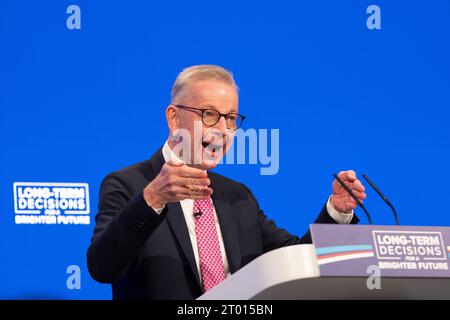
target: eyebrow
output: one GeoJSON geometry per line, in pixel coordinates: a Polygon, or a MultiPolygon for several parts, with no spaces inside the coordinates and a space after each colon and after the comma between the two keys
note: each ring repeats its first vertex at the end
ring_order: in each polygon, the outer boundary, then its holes
{"type": "MultiPolygon", "coordinates": [[[[212,109],[218,112],[219,112],[215,106],[208,104],[209,105],[201,106],[199,107],[201,108],[205,108],[204,110],[208,109],[212,109]]],[[[226,114],[238,114],[237,110],[234,109],[230,112],[226,114]]]]}

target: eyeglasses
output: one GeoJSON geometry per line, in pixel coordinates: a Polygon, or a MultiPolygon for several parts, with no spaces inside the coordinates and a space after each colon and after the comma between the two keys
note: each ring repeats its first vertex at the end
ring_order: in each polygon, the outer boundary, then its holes
{"type": "Polygon", "coordinates": [[[190,107],[182,105],[173,105],[176,107],[197,113],[199,111],[201,112],[202,124],[209,126],[213,126],[217,124],[222,116],[225,118],[227,128],[231,130],[237,130],[242,124],[246,117],[242,115],[235,113],[223,114],[213,109],[203,109],[190,107]]]}

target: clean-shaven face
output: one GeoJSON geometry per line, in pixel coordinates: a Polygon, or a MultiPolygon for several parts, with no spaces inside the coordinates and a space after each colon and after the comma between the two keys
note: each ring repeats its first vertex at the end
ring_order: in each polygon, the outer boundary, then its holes
{"type": "MultiPolygon", "coordinates": [[[[200,111],[192,111],[176,107],[179,126],[179,128],[184,129],[190,134],[191,140],[191,155],[190,164],[196,167],[204,169],[210,169],[216,166],[221,159],[229,149],[233,141],[234,135],[234,130],[227,129],[225,118],[221,117],[217,124],[211,127],[203,124],[200,111]]],[[[200,80],[192,83],[186,86],[177,99],[175,104],[202,109],[213,109],[223,114],[238,113],[238,95],[234,87],[220,81],[208,80],[200,80]]]]}

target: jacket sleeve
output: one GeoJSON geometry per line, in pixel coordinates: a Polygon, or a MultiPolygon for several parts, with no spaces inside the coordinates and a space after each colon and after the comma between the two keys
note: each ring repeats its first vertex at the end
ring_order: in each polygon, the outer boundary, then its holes
{"type": "Polygon", "coordinates": [[[99,204],[99,211],[96,217],[96,224],[93,237],[87,253],[88,270],[94,279],[103,283],[113,283],[122,277],[144,243],[164,219],[167,212],[166,208],[158,215],[144,200],[142,190],[134,194],[125,176],[118,173],[114,173],[107,176],[103,181],[100,189],[99,204]]]}
{"type": "MultiPolygon", "coordinates": [[[[244,187],[246,188],[258,211],[259,220],[262,236],[264,253],[281,247],[298,244],[312,243],[312,240],[309,228],[305,234],[301,237],[291,234],[284,229],[277,226],[274,221],[268,218],[260,208],[258,202],[250,190],[245,185],[244,187]]],[[[326,207],[326,202],[316,219],[313,223],[338,224],[329,214],[326,207]]],[[[351,224],[355,224],[359,222],[359,219],[354,214],[351,224]]]]}

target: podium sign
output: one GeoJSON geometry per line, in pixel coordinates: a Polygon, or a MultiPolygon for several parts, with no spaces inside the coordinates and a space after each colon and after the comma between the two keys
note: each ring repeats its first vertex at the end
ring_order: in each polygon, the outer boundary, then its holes
{"type": "Polygon", "coordinates": [[[311,229],[312,238],[315,246],[321,276],[367,276],[369,270],[373,270],[374,266],[378,268],[382,277],[407,277],[450,278],[450,227],[431,227],[348,225],[312,224],[311,229]]]}
{"type": "Polygon", "coordinates": [[[450,299],[450,227],[440,227],[383,226],[314,224],[310,228],[314,244],[306,244],[289,246],[270,251],[258,257],[211,290],[199,297],[200,300],[215,299],[379,299],[450,299]],[[369,279],[382,277],[383,281],[376,287],[369,286],[369,279]]]}

